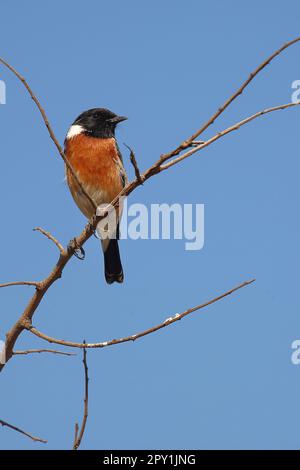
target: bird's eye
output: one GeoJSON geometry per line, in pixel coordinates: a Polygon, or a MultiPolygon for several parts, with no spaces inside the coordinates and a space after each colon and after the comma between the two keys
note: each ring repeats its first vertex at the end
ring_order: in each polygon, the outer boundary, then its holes
{"type": "Polygon", "coordinates": [[[97,119],[97,117],[98,119],[100,115],[99,114],[99,113],[94,113],[93,116],[93,118],[97,119]]]}

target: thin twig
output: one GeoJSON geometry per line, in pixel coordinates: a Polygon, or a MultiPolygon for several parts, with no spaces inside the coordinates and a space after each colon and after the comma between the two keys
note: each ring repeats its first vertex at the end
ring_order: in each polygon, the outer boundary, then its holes
{"type": "MultiPolygon", "coordinates": [[[[87,355],[86,348],[84,348],[83,351],[83,358],[84,374],[85,384],[84,407],[84,413],[80,431],[79,430],[78,423],[75,424],[75,437],[74,441],[73,450],[78,450],[79,447],[81,443],[85,430],[88,417],[88,405],[89,389],[88,382],[89,384],[88,370],[87,359],[87,355]]],[[[85,341],[82,343],[85,344],[85,341]]]]}
{"type": "Polygon", "coordinates": [[[12,286],[17,286],[21,285],[34,286],[38,288],[39,286],[39,282],[29,281],[17,281],[15,282],[10,282],[2,284],[0,284],[0,288],[12,286]]]}
{"type": "Polygon", "coordinates": [[[143,184],[143,180],[138,166],[134,151],[125,143],[124,142],[124,146],[130,151],[130,160],[134,168],[136,179],[142,184],[143,184]]]}
{"type": "Polygon", "coordinates": [[[74,356],[77,354],[75,353],[70,353],[62,351],[55,350],[49,349],[31,349],[27,350],[19,350],[13,351],[12,355],[25,355],[37,353],[51,353],[61,355],[70,356],[74,356]]]}
{"type": "Polygon", "coordinates": [[[83,186],[73,168],[66,156],[55,135],[53,131],[45,111],[41,105],[38,99],[24,77],[12,66],[6,61],[0,57],[0,62],[6,67],[19,79],[26,89],[40,112],[50,136],[56,147],[65,164],[72,174],[72,175],[79,186],[83,194],[84,194],[95,209],[96,211],[96,204],[85,190],[83,186]]]}
{"type": "Polygon", "coordinates": [[[78,423],[76,421],[75,426],[74,441],[73,448],[73,450],[77,442],[78,437],[79,427],[78,423]]]}
{"type": "Polygon", "coordinates": [[[36,442],[47,443],[47,441],[43,439],[33,436],[19,428],[8,423],[7,422],[0,419],[0,425],[5,426],[22,434],[26,436],[32,440],[36,442]]]}
{"type": "Polygon", "coordinates": [[[47,231],[40,227],[37,227],[32,230],[34,231],[38,231],[41,233],[54,243],[58,248],[61,254],[62,253],[64,252],[64,248],[58,240],[48,231],[47,231]]]}
{"type": "Polygon", "coordinates": [[[253,283],[255,279],[252,280],[243,282],[243,283],[216,297],[206,302],[191,308],[179,314],[178,313],[159,324],[143,331],[142,332],[125,337],[120,338],[97,343],[80,343],[62,340],[51,337],[43,333],[32,326],[28,325],[26,328],[36,336],[51,343],[59,344],[64,346],[80,348],[102,348],[131,341],[134,341],[140,338],[155,332],[180,320],[186,316],[194,312],[202,309],[228,296],[238,290],[253,283]]]}

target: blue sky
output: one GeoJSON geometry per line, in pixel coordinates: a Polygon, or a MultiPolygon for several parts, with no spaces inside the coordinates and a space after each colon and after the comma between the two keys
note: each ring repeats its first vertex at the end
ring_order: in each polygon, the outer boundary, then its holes
{"type": "MultiPolygon", "coordinates": [[[[257,283],[172,326],[136,342],[88,352],[90,375],[90,415],[82,449],[181,448],[203,449],[288,448],[299,449],[299,419],[300,366],[291,364],[291,342],[300,338],[299,261],[299,108],[271,114],[255,121],[169,171],[150,180],[130,197],[130,203],[205,203],[205,245],[202,251],[187,252],[181,241],[121,241],[121,249],[125,275],[124,285],[107,286],[103,281],[101,253],[96,238],[86,244],[86,261],[71,260],[61,279],[49,291],[34,318],[34,325],[50,335],[76,341],[99,341],[138,332],[255,276],[257,283]]],[[[1,54],[26,77],[45,107],[60,142],[77,114],[91,107],[107,107],[130,118],[119,129],[118,140],[133,146],[142,169],[148,168],[162,152],[168,151],[199,127],[264,58],[285,42],[299,35],[300,2],[176,1],[152,2],[126,1],[18,2],[13,0],[1,5],[1,54]]],[[[0,282],[41,279],[49,273],[57,258],[55,247],[31,229],[38,225],[53,232],[64,244],[81,231],[85,222],[64,185],[64,167],[36,109],[20,83],[1,66],[0,77],[7,86],[7,105],[0,105],[1,152],[0,195],[2,220],[0,282]]],[[[43,355],[14,357],[2,373],[0,418],[49,440],[47,448],[66,449],[72,445],[75,420],[81,420],[83,389],[81,355],[70,357],[43,355]]],[[[206,134],[205,138],[259,109],[291,101],[291,83],[299,78],[299,43],[274,61],[206,134]]],[[[20,315],[32,293],[31,287],[12,287],[0,291],[1,318],[0,339],[20,315]]],[[[5,428],[0,429],[0,449],[42,449],[46,447],[5,428]]],[[[47,346],[40,340],[25,332],[17,343],[18,349],[47,346]]],[[[128,174],[133,177],[126,149],[121,146],[128,174]]]]}

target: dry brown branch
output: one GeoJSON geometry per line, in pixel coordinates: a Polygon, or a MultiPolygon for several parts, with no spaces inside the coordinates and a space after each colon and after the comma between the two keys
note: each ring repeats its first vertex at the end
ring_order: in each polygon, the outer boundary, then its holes
{"type": "Polygon", "coordinates": [[[19,350],[13,351],[12,355],[26,355],[38,353],[51,353],[61,355],[70,356],[74,356],[77,354],[75,353],[70,353],[62,351],[55,350],[49,349],[31,349],[27,350],[19,350]]]}
{"type": "Polygon", "coordinates": [[[160,166],[160,170],[163,171],[180,162],[189,157],[193,154],[203,149],[219,139],[224,136],[238,129],[244,125],[250,122],[259,117],[272,112],[289,108],[300,105],[300,101],[295,103],[290,103],[269,108],[265,109],[254,114],[244,119],[233,125],[218,133],[208,140],[201,143],[191,150],[186,152],[178,157],[160,166]]]}
{"type": "Polygon", "coordinates": [[[242,94],[245,89],[259,73],[279,55],[286,49],[300,41],[300,36],[288,42],[282,46],[272,54],[255,69],[243,83],[237,91],[215,112],[205,124],[186,140],[179,145],[176,149],[168,153],[163,155],[164,162],[165,161],[177,155],[183,150],[189,147],[190,143],[202,134],[226,109],[238,96],[242,94]]]}
{"type": "Polygon", "coordinates": [[[16,281],[14,282],[10,282],[2,284],[0,284],[0,288],[12,286],[17,286],[21,285],[34,286],[38,288],[39,287],[39,283],[38,282],[30,281],[16,281]]]}
{"type": "MultiPolygon", "coordinates": [[[[74,239],[73,248],[61,252],[58,260],[53,269],[48,276],[38,284],[38,288],[26,307],[22,315],[8,333],[6,340],[6,355],[7,362],[11,357],[14,346],[20,334],[26,329],[32,328],[32,318],[36,310],[47,291],[56,280],[60,278],[65,267],[75,252],[75,245],[79,250],[93,234],[98,223],[104,216],[94,216],[91,220],[85,227],[81,234],[74,239]]],[[[299,37],[283,46],[259,66],[240,88],[199,131],[185,141],[184,145],[167,154],[162,155],[159,160],[141,175],[142,180],[144,181],[166,169],[166,165],[162,166],[166,161],[179,153],[185,148],[189,147],[191,142],[195,140],[229,105],[245,88],[258,73],[275,57],[288,47],[300,40],[299,37]]],[[[23,83],[36,103],[43,117],[49,132],[63,159],[66,159],[49,125],[44,111],[30,89],[26,82],[20,74],[8,64],[0,59],[23,83]]],[[[119,194],[111,204],[117,206],[120,196],[127,196],[141,184],[137,177],[135,180],[127,184],[120,194],[119,194]]],[[[179,156],[186,158],[196,152],[209,145],[208,141],[190,149],[186,154],[179,156]]],[[[210,144],[230,131],[224,131],[210,139],[210,144]]],[[[277,107],[273,110],[290,106],[290,104],[277,107]]],[[[155,331],[166,325],[160,325],[152,330],[155,331]]],[[[128,337],[127,342],[137,338],[128,337]]],[[[249,119],[254,119],[253,116],[243,121],[249,122],[249,119]]],[[[169,162],[172,166],[179,161],[174,162],[169,162]]],[[[116,342],[124,342],[122,338],[116,342]]],[[[4,365],[0,365],[0,370],[3,369],[4,365]]],[[[116,344],[114,340],[109,344],[116,344]]],[[[255,115],[261,115],[262,111],[255,115]]],[[[148,332],[152,332],[151,328],[148,332]]],[[[81,343],[80,347],[84,347],[81,343]]]]}
{"type": "MultiPolygon", "coordinates": [[[[300,105],[300,101],[295,103],[291,103],[280,105],[262,110],[248,117],[226,129],[219,132],[211,138],[206,141],[199,141],[199,143],[186,152],[175,158],[167,163],[162,163],[167,160],[162,156],[147,170],[141,175],[143,182],[155,175],[163,171],[180,162],[210,145],[222,137],[233,131],[238,129],[244,125],[261,116],[275,111],[282,110],[300,105]]],[[[128,196],[135,188],[141,184],[137,179],[127,185],[112,202],[111,205],[113,205],[123,196],[128,196]]]]}
{"type": "Polygon", "coordinates": [[[89,384],[88,370],[87,359],[87,355],[86,348],[84,348],[83,351],[83,357],[84,377],[85,383],[84,406],[84,413],[82,422],[80,430],[79,432],[79,428],[78,423],[75,424],[75,435],[73,447],[73,450],[78,450],[79,447],[81,443],[85,430],[88,417],[88,404],[89,392],[89,388],[88,384],[89,384]]]}
{"type": "MultiPolygon", "coordinates": [[[[6,337],[6,362],[11,358],[13,349],[17,339],[24,329],[26,324],[31,323],[31,319],[45,294],[53,283],[60,278],[64,267],[73,255],[73,250],[64,250],[60,255],[59,259],[50,273],[47,278],[40,282],[37,289],[27,305],[22,315],[8,333],[6,337]]],[[[93,228],[89,223],[81,234],[77,238],[77,245],[82,246],[84,242],[90,238],[94,232],[93,228]]],[[[0,370],[2,370],[5,364],[0,364],[0,370]]]]}
{"type": "Polygon", "coordinates": [[[140,182],[138,183],[143,184],[143,180],[138,166],[134,151],[125,143],[124,142],[125,147],[130,151],[130,160],[134,168],[136,179],[140,182]]]}
{"type": "Polygon", "coordinates": [[[5,426],[22,434],[26,436],[32,440],[36,442],[47,443],[47,441],[43,439],[33,436],[19,428],[8,423],[7,422],[0,419],[0,425],[5,426]]]}
{"type": "Polygon", "coordinates": [[[84,195],[86,196],[96,210],[96,205],[89,195],[85,190],[78,177],[71,165],[67,159],[65,154],[56,137],[49,122],[48,118],[44,110],[36,96],[24,77],[13,67],[7,62],[4,59],[0,58],[0,62],[12,72],[21,82],[24,86],[28,92],[30,96],[36,105],[43,119],[50,136],[56,147],[59,153],[65,164],[69,169],[84,195]]]}
{"type": "Polygon", "coordinates": [[[40,227],[37,227],[32,230],[34,231],[38,231],[41,233],[54,243],[58,248],[61,253],[65,252],[64,251],[64,248],[56,238],[49,232],[40,227]]]}
{"type": "Polygon", "coordinates": [[[84,348],[102,348],[131,341],[135,341],[140,338],[155,332],[180,320],[190,314],[194,312],[202,309],[228,296],[236,291],[253,283],[256,279],[252,279],[241,284],[214,298],[206,302],[191,308],[179,314],[178,313],[173,316],[168,318],[159,324],[136,334],[116,339],[95,343],[80,343],[62,340],[51,337],[41,332],[32,326],[28,325],[27,329],[36,336],[51,343],[53,343],[69,347],[84,348]]]}

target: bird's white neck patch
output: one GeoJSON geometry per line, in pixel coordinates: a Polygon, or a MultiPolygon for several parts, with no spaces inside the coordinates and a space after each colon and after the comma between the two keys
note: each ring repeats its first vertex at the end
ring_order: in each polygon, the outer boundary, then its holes
{"type": "Polygon", "coordinates": [[[69,130],[66,137],[68,139],[70,139],[84,132],[84,128],[82,126],[78,125],[72,125],[69,130]]]}

